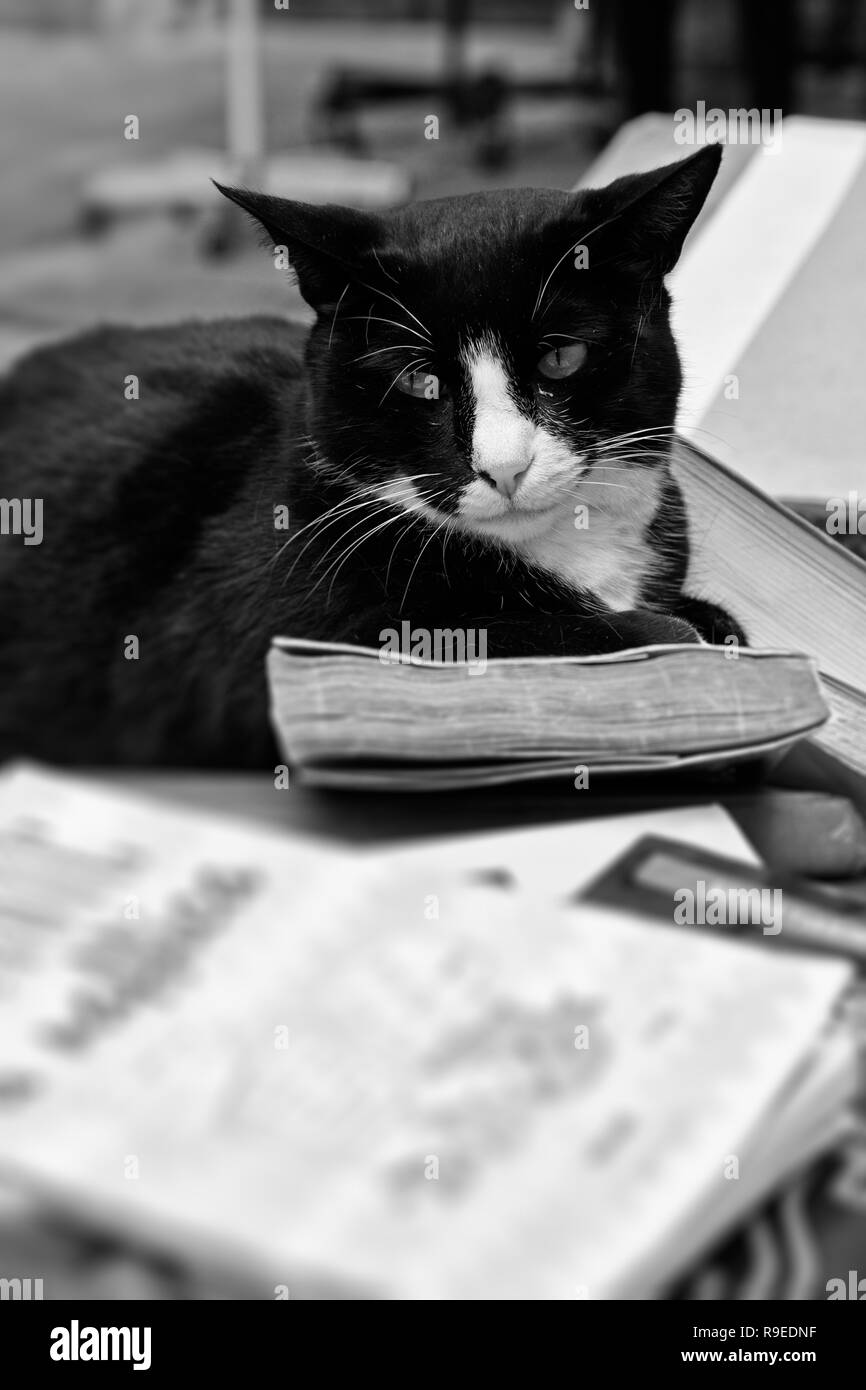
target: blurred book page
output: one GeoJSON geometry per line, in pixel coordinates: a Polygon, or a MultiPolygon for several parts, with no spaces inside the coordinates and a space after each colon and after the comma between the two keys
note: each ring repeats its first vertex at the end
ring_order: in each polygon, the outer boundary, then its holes
{"type": "Polygon", "coordinates": [[[0,831],[6,851],[29,833],[43,849],[27,870],[55,888],[41,899],[38,933],[51,945],[23,958],[12,907],[11,964],[4,948],[4,1103],[0,1108],[0,1171],[101,1222],[154,1245],[247,1269],[261,1297],[283,1284],[295,1297],[329,1280],[358,1295],[409,1298],[598,1298],[632,1292],[634,1280],[688,1210],[713,1197],[727,1158],[746,1142],[819,1039],[849,974],[846,966],[654,926],[583,904],[564,910],[509,887],[477,882],[433,861],[406,876],[389,861],[345,856],[325,873],[319,850],[144,806],[34,774],[28,798],[0,798],[0,831]],[[123,916],[131,897],[141,904],[137,920],[123,916]]]}
{"type": "Polygon", "coordinates": [[[683,361],[683,390],[677,420],[680,433],[773,495],[847,496],[848,490],[864,483],[863,440],[866,420],[856,363],[866,300],[861,265],[863,213],[866,206],[866,123],[794,117],[785,119],[778,142],[755,150],[746,167],[713,216],[688,245],[669,281],[673,300],[672,323],[683,361]]]}

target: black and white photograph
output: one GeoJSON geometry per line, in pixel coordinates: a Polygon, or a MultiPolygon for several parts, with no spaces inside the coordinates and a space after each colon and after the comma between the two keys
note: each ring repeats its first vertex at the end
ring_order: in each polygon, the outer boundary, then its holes
{"type": "Polygon", "coordinates": [[[0,0],[0,1315],[26,1369],[98,1361],[169,1376],[171,1321],[205,1338],[215,1373],[240,1355],[226,1301],[263,1337],[262,1368],[302,1316],[251,1305],[323,1301],[578,1301],[577,1334],[610,1368],[659,1369],[703,1362],[810,1363],[826,1372],[863,1325],[823,1304],[866,1300],[866,2],[845,0],[0,0]]]}

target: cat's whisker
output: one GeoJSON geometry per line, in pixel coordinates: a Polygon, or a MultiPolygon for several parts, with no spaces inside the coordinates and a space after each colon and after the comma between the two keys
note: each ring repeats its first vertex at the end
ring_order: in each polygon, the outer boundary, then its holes
{"type": "MultiPolygon", "coordinates": [[[[566,342],[577,343],[584,343],[586,339],[575,335],[560,333],[546,333],[543,339],[539,340],[539,347],[547,347],[550,351],[555,348],[554,339],[560,339],[566,342]]],[[[555,403],[549,403],[547,407],[548,411],[556,408],[555,403]]]]}
{"type": "Polygon", "coordinates": [[[307,532],[312,532],[298,559],[302,557],[309,545],[320,534],[345,517],[380,500],[378,493],[366,486],[349,493],[334,505],[312,519],[291,536],[287,540],[276,554],[267,561],[269,566],[274,564],[287,547],[299,539],[307,532]]]}
{"type": "Polygon", "coordinates": [[[390,576],[391,568],[397,548],[405,536],[409,534],[413,527],[421,519],[416,515],[410,514],[408,523],[399,534],[392,547],[389,557],[386,569],[384,585],[387,593],[390,580],[390,576]]]}
{"type": "Polygon", "coordinates": [[[433,529],[430,535],[420,550],[408,578],[398,609],[398,613],[402,613],[403,607],[409,592],[410,587],[415,573],[422,558],[426,550],[442,529],[450,523],[450,518],[445,518],[445,520],[433,529]]]}
{"type": "MultiPolygon", "coordinates": [[[[338,564],[330,585],[326,602],[330,602],[330,598],[332,591],[340,570],[353,553],[370,538],[374,535],[385,529],[387,525],[391,524],[391,520],[386,520],[359,538],[349,547],[348,552],[344,552],[332,565],[323,577],[327,577],[327,573],[332,569],[334,564],[338,564]]],[[[437,490],[435,493],[426,495],[420,499],[427,505],[433,505],[434,501],[449,491],[448,487],[437,490]]],[[[412,522],[427,520],[421,515],[416,513],[412,515],[412,522]]],[[[441,525],[435,528],[433,535],[434,537],[441,529],[441,525]]],[[[411,526],[405,529],[401,536],[407,533],[411,526]]],[[[401,508],[401,515],[405,515],[405,511],[401,508]]],[[[426,544],[422,549],[421,554],[423,554],[423,550],[426,549],[426,544]]],[[[446,518],[446,524],[450,519],[446,518]]],[[[387,588],[387,576],[386,578],[386,590],[387,588]]],[[[389,561],[389,572],[390,570],[390,559],[389,561]]],[[[399,506],[399,502],[396,504],[399,506]]],[[[418,558],[420,559],[420,554],[418,558]]],[[[392,555],[393,557],[393,548],[392,555]]],[[[416,566],[417,568],[417,559],[416,566]]],[[[411,583],[411,574],[410,581],[411,583]]]]}
{"type": "Polygon", "coordinates": [[[629,438],[638,435],[642,435],[655,433],[666,434],[673,432],[675,426],[662,423],[653,423],[653,424],[642,426],[631,430],[621,431],[608,436],[603,436],[604,439],[620,439],[629,438]]]}
{"type": "MultiPolygon", "coordinates": [[[[397,548],[407,534],[408,535],[415,525],[428,520],[422,513],[414,512],[407,512],[409,523],[398,536],[390,552],[385,578],[385,590],[389,587],[391,569],[397,548]]],[[[439,498],[448,494],[451,490],[449,485],[420,499],[428,506],[433,506],[439,498]]]]}
{"type": "Polygon", "coordinates": [[[591,470],[598,473],[603,477],[607,474],[640,470],[641,468],[654,469],[663,462],[661,458],[642,453],[615,455],[610,454],[590,460],[591,470]]]}
{"type": "Polygon", "coordinates": [[[418,326],[424,334],[428,342],[431,342],[431,336],[429,330],[417,316],[395,297],[381,290],[377,290],[365,282],[361,282],[364,287],[368,289],[376,295],[380,295],[397,305],[400,310],[408,315],[418,326]]]}
{"type": "Polygon", "coordinates": [[[336,306],[330,330],[328,342],[328,349],[330,350],[337,318],[341,304],[350,286],[350,282],[347,282],[341,294],[336,306]]]}
{"type": "Polygon", "coordinates": [[[312,567],[314,569],[323,564],[332,553],[354,532],[359,528],[369,523],[382,513],[396,508],[399,512],[399,505],[390,500],[385,500],[378,498],[380,504],[371,514],[362,516],[346,529],[340,532],[336,539],[331,543],[321,556],[317,557],[312,567]]]}
{"type": "Polygon", "coordinates": [[[597,457],[602,457],[608,455],[618,455],[624,450],[633,451],[637,449],[642,449],[648,452],[667,455],[669,451],[664,441],[658,441],[651,437],[641,439],[627,440],[615,443],[610,443],[603,447],[594,446],[587,452],[591,452],[597,457]]]}
{"type": "Polygon", "coordinates": [[[658,464],[666,462],[666,455],[657,455],[644,451],[637,451],[620,454],[609,454],[598,457],[592,461],[592,465],[600,471],[605,470],[612,472],[621,471],[645,465],[654,467],[658,464]]]}
{"type": "Polygon", "coordinates": [[[577,483],[578,491],[569,491],[568,495],[573,496],[579,496],[582,489],[589,486],[596,486],[616,488],[622,490],[628,490],[628,485],[624,484],[619,484],[608,481],[589,478],[580,478],[577,483]]]}
{"type": "Polygon", "coordinates": [[[369,487],[363,487],[355,490],[342,497],[332,506],[323,512],[318,513],[314,518],[287,540],[286,544],[296,540],[303,532],[337,511],[347,504],[368,495],[369,487]]]}
{"type": "Polygon", "coordinates": [[[405,350],[409,351],[418,350],[417,345],[413,344],[409,344],[399,343],[380,348],[367,353],[350,360],[349,365],[353,365],[357,363],[382,354],[394,351],[405,350]]]}
{"type": "Polygon", "coordinates": [[[399,371],[381,399],[378,408],[381,408],[385,400],[402,376],[413,370],[421,368],[424,364],[424,359],[419,359],[403,367],[399,371]]]}
{"type": "Polygon", "coordinates": [[[556,263],[551,271],[539,289],[531,317],[533,320],[535,318],[543,299],[544,294],[551,280],[568,255],[572,254],[580,243],[579,239],[570,243],[563,254],[556,263]]]}
{"type": "Polygon", "coordinates": [[[593,466],[612,470],[629,466],[663,464],[669,462],[669,456],[665,453],[655,452],[648,450],[640,450],[623,453],[598,455],[592,461],[593,466]]]}
{"type": "Polygon", "coordinates": [[[373,256],[381,272],[393,283],[397,284],[400,282],[385,269],[381,262],[378,253],[374,247],[372,251],[373,256]]]}
{"type": "Polygon", "coordinates": [[[616,449],[587,450],[588,454],[599,460],[616,459],[627,457],[637,457],[668,458],[668,451],[663,447],[658,446],[651,441],[645,442],[639,440],[622,445],[616,449]]]}
{"type": "MultiPolygon", "coordinates": [[[[312,542],[320,537],[322,533],[349,516],[369,506],[378,504],[383,502],[387,505],[400,505],[399,499],[387,499],[383,492],[384,484],[375,484],[349,494],[327,511],[315,518],[292,537],[281,549],[280,554],[292,540],[297,539],[306,531],[313,529],[313,533],[293,564],[293,568],[306,552],[312,542]]],[[[437,477],[441,475],[433,472],[405,476],[401,481],[411,485],[426,478],[437,477]]]]}
{"type": "MultiPolygon", "coordinates": [[[[453,491],[452,486],[449,484],[432,492],[428,492],[423,495],[419,493],[416,496],[417,500],[430,507],[435,508],[440,498],[448,495],[453,491]]],[[[423,513],[414,513],[420,516],[429,523],[433,519],[425,517],[423,513]]],[[[409,511],[414,509],[408,507],[404,508],[409,511]]]]}
{"type": "Polygon", "coordinates": [[[337,487],[355,474],[358,468],[369,462],[369,458],[362,455],[355,455],[350,457],[342,468],[336,468],[328,460],[319,460],[319,466],[315,467],[315,471],[325,478],[331,488],[337,487]]]}
{"type": "Polygon", "coordinates": [[[407,513],[407,523],[397,538],[392,548],[386,571],[386,589],[390,579],[390,571],[395,555],[397,549],[404,539],[412,532],[414,528],[424,523],[426,519],[421,513],[407,513]]]}
{"type": "MultiPolygon", "coordinates": [[[[334,564],[336,565],[326,598],[326,605],[330,603],[334,585],[344,564],[349,560],[354,553],[370,539],[397,521],[399,517],[395,516],[387,518],[355,541],[348,549],[339,556],[329,569],[334,569],[334,564]]],[[[328,570],[322,578],[327,578],[328,570]]]]}
{"type": "Polygon", "coordinates": [[[618,441],[610,441],[603,446],[593,446],[592,451],[599,455],[610,453],[619,453],[622,449],[643,448],[656,453],[669,454],[670,450],[669,442],[652,436],[618,441]]]}
{"type": "Polygon", "coordinates": [[[348,499],[343,503],[316,518],[302,528],[286,542],[279,553],[307,532],[312,530],[314,534],[309,539],[298,557],[300,559],[308,547],[309,543],[339,521],[363,509],[377,500],[373,497],[365,496],[362,498],[348,499]]]}
{"type": "MultiPolygon", "coordinates": [[[[283,582],[287,581],[311,544],[320,538],[322,534],[336,524],[352,515],[384,500],[380,489],[381,485],[376,485],[372,488],[359,489],[349,494],[332,507],[312,520],[286,541],[274,557],[267,564],[272,565],[292,542],[311,529],[312,533],[290,568],[283,582]]],[[[407,476],[405,482],[412,483],[440,475],[434,472],[407,476]]]]}
{"type": "Polygon", "coordinates": [[[420,333],[409,325],[375,315],[354,315],[347,317],[344,321],[349,322],[358,320],[368,322],[379,322],[393,326],[420,338],[425,344],[429,345],[430,341],[428,337],[420,333]]]}
{"type": "MultiPolygon", "coordinates": [[[[306,543],[298,555],[294,559],[283,581],[285,583],[303,557],[309,547],[328,530],[349,515],[363,509],[369,505],[366,501],[355,506],[342,510],[330,519],[318,518],[300,531],[291,540],[297,539],[301,536],[302,532],[311,531],[306,543]]],[[[286,541],[268,564],[271,568],[288,547],[290,541],[286,541]]]]}
{"type": "Polygon", "coordinates": [[[451,586],[447,569],[446,550],[447,543],[456,530],[456,526],[453,517],[446,517],[445,530],[441,543],[442,566],[444,577],[449,590],[451,586]]]}
{"type": "MultiPolygon", "coordinates": [[[[701,426],[693,425],[689,425],[689,435],[700,435],[714,442],[715,444],[724,446],[728,443],[724,436],[721,436],[701,426]]],[[[677,434],[676,428],[672,426],[672,433],[677,434]]],[[[687,444],[689,439],[684,439],[683,442],[687,444]]]]}
{"type": "Polygon", "coordinates": [[[538,293],[531,317],[535,318],[542,303],[545,292],[551,280],[568,255],[572,253],[590,237],[614,220],[620,214],[616,213],[598,224],[587,232],[583,232],[574,240],[570,243],[549,274],[538,293]]]}
{"type": "MultiPolygon", "coordinates": [[[[380,531],[399,520],[401,516],[400,510],[396,510],[395,514],[364,533],[349,544],[345,549],[341,551],[308,592],[308,597],[312,595],[320,585],[337,566],[337,572],[344,561],[369,539],[380,531]]],[[[391,510],[391,506],[386,506],[373,515],[380,515],[382,511],[391,510]]],[[[332,592],[335,575],[328,592],[328,603],[332,592]]],[[[372,516],[369,520],[373,520],[372,516]]]]}
{"type": "MultiPolygon", "coordinates": [[[[292,543],[309,528],[317,524],[346,504],[362,494],[360,490],[353,494],[349,494],[340,500],[330,508],[323,512],[318,514],[291,536],[287,540],[284,545],[292,543]]],[[[270,559],[268,563],[272,563],[277,557],[277,554],[270,559]]]]}
{"type": "Polygon", "coordinates": [[[669,440],[675,433],[675,427],[656,425],[641,428],[600,439],[596,443],[594,447],[616,446],[639,439],[650,439],[669,440]]]}
{"type": "Polygon", "coordinates": [[[669,460],[666,454],[657,454],[645,451],[620,454],[609,454],[596,458],[592,463],[600,469],[607,469],[614,470],[632,467],[665,465],[669,460]]]}
{"type": "Polygon", "coordinates": [[[632,351],[629,370],[633,367],[639,341],[644,325],[646,315],[642,311],[639,316],[638,325],[632,351]]]}

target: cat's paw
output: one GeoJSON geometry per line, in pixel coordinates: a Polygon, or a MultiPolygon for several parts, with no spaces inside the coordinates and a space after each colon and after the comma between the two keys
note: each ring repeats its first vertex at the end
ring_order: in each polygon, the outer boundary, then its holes
{"type": "Polygon", "coordinates": [[[626,639],[628,646],[637,647],[642,646],[676,644],[703,644],[704,640],[697,628],[682,618],[667,614],[644,610],[633,610],[628,613],[617,615],[626,622],[618,622],[622,636],[626,639]]]}
{"type": "Polygon", "coordinates": [[[717,605],[683,595],[677,605],[677,614],[687,622],[697,628],[703,640],[710,644],[730,646],[732,642],[741,646],[747,646],[746,636],[739,624],[723,609],[717,605]]]}

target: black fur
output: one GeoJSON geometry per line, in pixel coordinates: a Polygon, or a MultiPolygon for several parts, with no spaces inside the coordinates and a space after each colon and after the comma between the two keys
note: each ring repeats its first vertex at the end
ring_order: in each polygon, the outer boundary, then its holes
{"type": "Polygon", "coordinates": [[[681,378],[663,281],[716,173],[719,151],[709,148],[675,166],[582,194],[521,190],[416,204],[380,218],[223,190],[257,216],[273,243],[287,245],[303,294],[318,312],[312,331],[274,317],[139,330],[104,328],[31,355],[0,385],[0,497],[44,498],[44,542],[28,548],[17,535],[0,537],[0,758],[25,754],[60,762],[245,766],[273,764],[276,754],[268,722],[263,657],[275,633],[379,644],[379,632],[409,617],[414,626],[487,628],[488,655],[605,651],[738,631],[732,621],[682,596],[687,554],[681,504],[658,441],[672,426],[681,378]],[[457,364],[461,347],[481,333],[495,338],[507,357],[514,397],[530,419],[545,418],[535,370],[545,336],[563,325],[590,344],[585,369],[555,386],[553,426],[582,450],[636,428],[661,432],[638,466],[664,474],[663,500],[644,537],[657,559],[636,610],[617,612],[487,541],[456,533],[430,543],[434,525],[375,500],[370,488],[401,475],[434,474],[440,512],[452,514],[471,471],[472,401],[457,364]],[[419,401],[388,387],[420,346],[419,322],[435,347],[423,364],[442,383],[439,400],[419,401]],[[564,252],[583,237],[591,251],[589,270],[558,269],[536,319],[532,312],[539,287],[564,252]],[[140,400],[123,398],[127,373],[140,377],[140,400]],[[290,507],[290,531],[275,530],[274,507],[290,507]],[[323,518],[352,494],[361,499],[358,510],[323,518]],[[127,637],[139,638],[139,660],[123,656],[127,637]]]}

